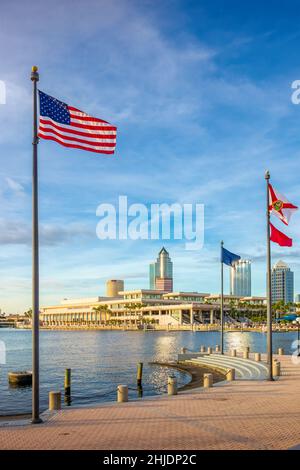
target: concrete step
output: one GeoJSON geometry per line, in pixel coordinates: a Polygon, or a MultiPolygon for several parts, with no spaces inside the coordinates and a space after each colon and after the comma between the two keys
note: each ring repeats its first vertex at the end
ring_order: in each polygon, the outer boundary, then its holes
{"type": "MultiPolygon", "coordinates": [[[[245,359],[239,356],[235,357],[230,356],[228,355],[223,356],[225,357],[232,360],[236,360],[241,364],[250,365],[255,368],[260,372],[268,373],[268,368],[267,363],[254,361],[254,359],[248,358],[250,359],[245,359]]],[[[220,354],[213,354],[212,356],[216,357],[220,356],[220,354]]]]}
{"type": "Polygon", "coordinates": [[[244,380],[263,380],[266,378],[268,369],[265,364],[256,362],[250,359],[245,359],[238,357],[233,357],[225,355],[223,356],[219,354],[212,354],[190,359],[191,362],[200,364],[219,368],[225,371],[230,368],[235,368],[237,378],[244,380]]]}
{"type": "Polygon", "coordinates": [[[238,357],[225,356],[221,357],[221,355],[214,354],[210,356],[216,361],[231,365],[231,367],[246,367],[250,373],[251,377],[256,379],[257,378],[261,379],[265,378],[268,370],[265,364],[256,362],[251,360],[245,359],[238,357]]]}
{"type": "Polygon", "coordinates": [[[236,361],[228,360],[228,358],[224,359],[220,359],[217,357],[212,357],[212,356],[208,358],[208,360],[216,364],[220,364],[220,366],[222,365],[227,368],[235,368],[235,369],[240,371],[244,378],[248,378],[251,379],[257,372],[250,367],[243,364],[241,364],[236,361]]]}
{"type": "MultiPolygon", "coordinates": [[[[195,364],[199,364],[199,365],[215,367],[225,372],[228,369],[233,367],[228,364],[220,363],[216,361],[214,361],[207,356],[208,357],[190,359],[192,360],[189,361],[195,364]]],[[[245,376],[245,371],[239,367],[235,367],[236,373],[236,377],[239,378],[244,378],[245,376]]]]}

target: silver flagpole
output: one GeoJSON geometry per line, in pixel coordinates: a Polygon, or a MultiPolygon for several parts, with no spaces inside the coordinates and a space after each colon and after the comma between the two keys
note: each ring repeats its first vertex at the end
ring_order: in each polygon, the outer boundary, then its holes
{"type": "Polygon", "coordinates": [[[270,234],[270,223],[269,200],[269,184],[270,174],[267,170],[265,174],[266,186],[266,201],[267,205],[266,210],[266,217],[267,227],[266,225],[267,233],[267,287],[267,327],[267,350],[268,374],[268,380],[273,381],[272,366],[272,310],[271,287],[271,257],[270,234]]]}
{"type": "Polygon", "coordinates": [[[33,152],[32,175],[32,423],[35,424],[42,422],[39,415],[39,251],[38,216],[38,171],[37,148],[38,144],[37,115],[37,83],[39,80],[38,68],[33,65],[31,75],[31,80],[33,84],[33,152]]]}
{"type": "Polygon", "coordinates": [[[221,242],[221,287],[221,293],[220,306],[221,326],[221,353],[223,356],[224,352],[224,313],[223,294],[223,267],[222,254],[224,242],[222,240],[221,242]]]}

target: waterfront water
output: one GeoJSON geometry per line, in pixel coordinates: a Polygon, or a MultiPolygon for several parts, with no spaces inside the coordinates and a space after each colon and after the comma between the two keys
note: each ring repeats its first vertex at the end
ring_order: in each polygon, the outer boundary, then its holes
{"type": "MultiPolygon", "coordinates": [[[[181,347],[185,347],[193,351],[199,350],[200,345],[213,346],[220,343],[220,336],[218,332],[201,332],[183,331],[179,332],[107,331],[45,331],[40,332],[40,356],[41,410],[47,409],[49,390],[63,390],[65,368],[72,368],[72,405],[89,405],[116,399],[116,385],[126,384],[135,390],[136,367],[138,361],[144,362],[143,387],[144,396],[162,393],[166,390],[165,386],[170,370],[162,367],[148,365],[149,361],[163,361],[174,360],[181,347]]],[[[10,370],[31,370],[31,330],[5,329],[1,328],[0,333],[0,340],[4,341],[6,348],[6,364],[0,364],[0,415],[31,412],[31,387],[13,389],[8,385],[7,374],[10,370]]],[[[225,337],[225,348],[242,348],[249,345],[252,351],[264,352],[266,345],[266,334],[254,332],[226,332],[225,337]]],[[[274,333],[274,351],[279,347],[283,347],[288,354],[292,352],[291,345],[297,336],[296,331],[287,333],[274,333]]],[[[177,376],[179,383],[183,384],[189,381],[188,375],[172,370],[177,376]]],[[[130,389],[130,396],[137,399],[137,391],[130,389]]]]}

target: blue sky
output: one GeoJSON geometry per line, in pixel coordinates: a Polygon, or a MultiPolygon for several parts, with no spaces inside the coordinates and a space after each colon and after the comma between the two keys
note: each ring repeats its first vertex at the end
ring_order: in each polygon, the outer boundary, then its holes
{"type": "MultiPolygon", "coordinates": [[[[46,1],[5,1],[1,2],[0,37],[1,60],[0,77],[7,86],[7,104],[0,106],[0,230],[0,306],[5,312],[24,311],[31,304],[31,94],[30,69],[33,64],[39,65],[41,90],[89,113],[118,125],[118,143],[115,157],[106,157],[63,148],[53,142],[42,141],[39,145],[40,193],[40,223],[41,305],[54,304],[64,297],[94,296],[104,294],[104,281],[109,278],[124,278],[127,288],[148,287],[148,266],[163,244],[167,247],[174,263],[175,289],[214,292],[219,291],[219,241],[224,238],[226,248],[252,260],[253,294],[263,295],[265,290],[265,169],[270,169],[273,185],[299,206],[300,107],[291,103],[291,82],[300,78],[299,61],[299,27],[296,12],[299,6],[297,1],[260,2],[256,1],[121,0],[51,1],[51,9],[46,1]],[[118,195],[127,195],[130,203],[165,203],[184,202],[205,204],[205,245],[199,252],[185,250],[183,241],[100,241],[96,236],[96,207],[103,202],[117,203],[118,195]]],[[[300,292],[300,214],[296,213],[288,229],[275,220],[276,226],[295,239],[291,249],[272,246],[274,262],[280,258],[288,262],[295,272],[295,291],[300,292]]]]}

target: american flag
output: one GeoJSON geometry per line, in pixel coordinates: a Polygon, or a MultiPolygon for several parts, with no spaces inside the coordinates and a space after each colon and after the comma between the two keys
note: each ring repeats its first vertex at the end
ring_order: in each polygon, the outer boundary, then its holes
{"type": "Polygon", "coordinates": [[[61,101],[39,90],[40,108],[40,118],[39,123],[38,136],[43,139],[52,140],[66,147],[75,148],[105,154],[114,154],[116,143],[116,134],[117,128],[104,120],[92,117],[76,108],[72,107],[61,101]]]}

